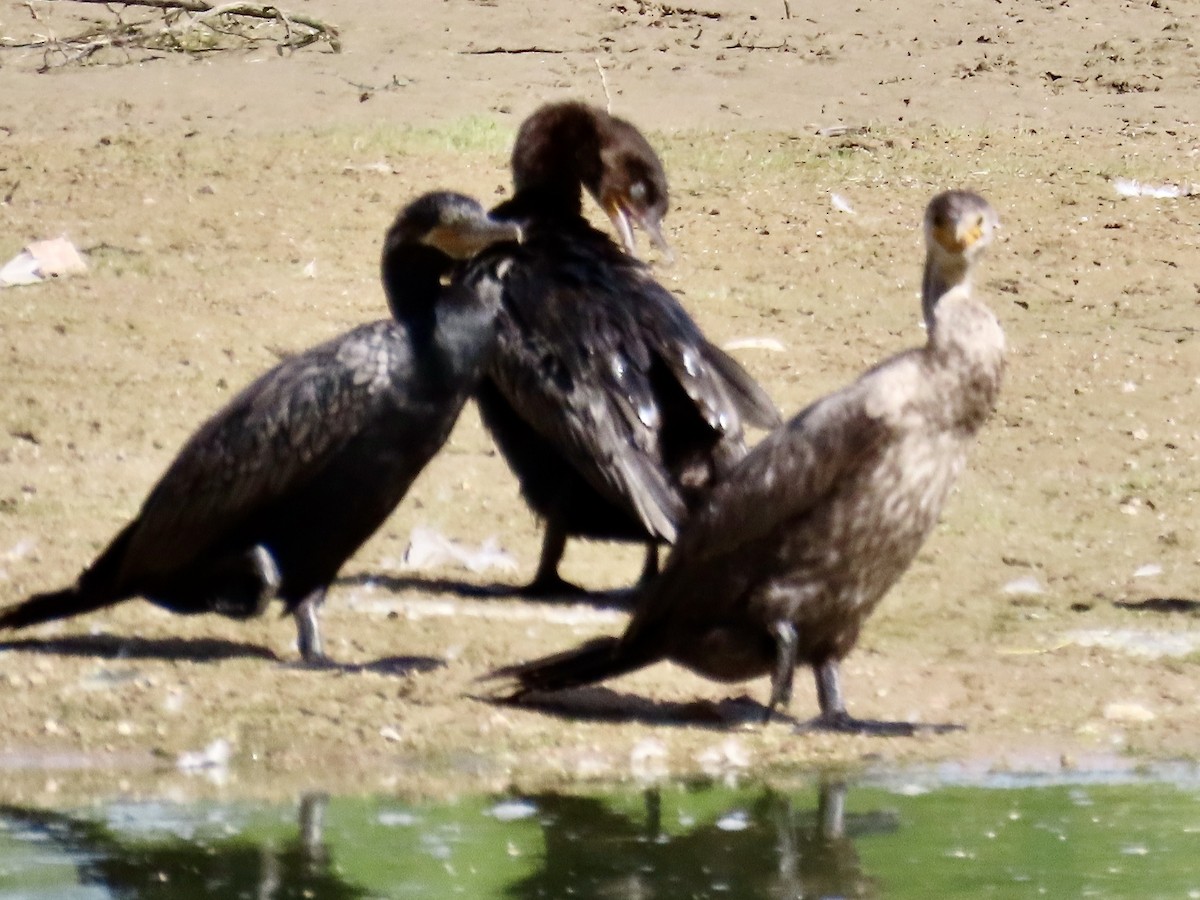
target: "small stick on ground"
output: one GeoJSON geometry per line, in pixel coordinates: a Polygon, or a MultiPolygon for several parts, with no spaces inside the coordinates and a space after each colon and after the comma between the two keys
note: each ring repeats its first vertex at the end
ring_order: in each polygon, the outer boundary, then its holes
{"type": "Polygon", "coordinates": [[[606,73],[599,59],[594,57],[594,61],[599,73],[606,101],[606,112],[611,115],[612,111],[612,101],[607,80],[606,73]]]}

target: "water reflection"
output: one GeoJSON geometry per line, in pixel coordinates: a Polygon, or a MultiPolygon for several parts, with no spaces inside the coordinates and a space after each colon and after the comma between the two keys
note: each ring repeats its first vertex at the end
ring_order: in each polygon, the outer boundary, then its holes
{"type": "Polygon", "coordinates": [[[991,896],[1200,896],[1200,778],[1190,773],[1184,781],[1028,782],[1000,776],[988,785],[893,782],[847,786],[836,781],[788,791],[754,786],[672,785],[648,791],[591,790],[567,794],[462,798],[453,802],[425,803],[398,798],[305,796],[298,804],[262,807],[244,803],[110,802],[71,812],[0,806],[0,897],[69,899],[190,897],[281,898],[622,898],[747,898],[991,896]]]}
{"type": "MultiPolygon", "coordinates": [[[[329,898],[333,900],[350,900],[367,896],[365,890],[342,879],[331,866],[329,853],[322,839],[322,818],[328,798],[319,794],[306,795],[299,805],[298,832],[290,841],[256,841],[242,835],[218,838],[196,836],[146,840],[144,836],[98,821],[52,812],[0,805],[0,817],[7,832],[31,843],[51,843],[67,859],[75,863],[78,885],[104,887],[112,897],[130,898],[244,897],[249,898],[329,898]]],[[[46,896],[58,896],[52,889],[46,896]]]]}
{"type": "Polygon", "coordinates": [[[644,814],[635,817],[618,811],[600,798],[553,795],[534,798],[545,840],[544,864],[534,875],[512,886],[505,896],[521,898],[554,898],[575,895],[615,898],[670,898],[719,895],[743,898],[870,897],[878,895],[872,880],[863,873],[853,842],[857,834],[895,830],[895,817],[877,813],[845,817],[845,784],[822,784],[816,809],[797,810],[791,797],[769,790],[700,822],[679,801],[656,790],[646,793],[644,814]]]}

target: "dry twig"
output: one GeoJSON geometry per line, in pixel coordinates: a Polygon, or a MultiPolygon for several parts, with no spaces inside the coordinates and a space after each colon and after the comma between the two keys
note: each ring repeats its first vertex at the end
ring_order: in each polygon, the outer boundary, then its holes
{"type": "Polygon", "coordinates": [[[606,110],[611,116],[612,110],[612,101],[605,71],[599,59],[595,57],[594,61],[599,73],[606,101],[606,110]]]}
{"type": "Polygon", "coordinates": [[[293,50],[321,41],[326,41],[336,53],[341,50],[337,27],[310,15],[290,12],[269,4],[247,2],[211,3],[204,0],[72,0],[78,3],[102,4],[117,17],[112,25],[99,24],[73,37],[61,39],[48,30],[44,36],[18,46],[44,47],[46,56],[42,69],[51,69],[54,53],[61,57],[58,65],[85,62],[100,51],[111,48],[123,49],[128,55],[130,49],[179,51],[193,53],[225,49],[229,43],[222,44],[221,36],[255,45],[263,40],[277,40],[281,50],[293,50]],[[120,8],[138,7],[160,10],[164,15],[160,21],[122,22],[120,8]],[[261,36],[252,32],[254,21],[277,25],[283,29],[283,37],[261,36]],[[208,33],[196,33],[202,26],[208,33]]]}

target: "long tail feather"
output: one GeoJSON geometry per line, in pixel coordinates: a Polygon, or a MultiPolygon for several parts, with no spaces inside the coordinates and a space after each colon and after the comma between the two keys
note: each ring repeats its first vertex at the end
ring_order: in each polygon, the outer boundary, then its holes
{"type": "Polygon", "coordinates": [[[554,691],[591,684],[638,669],[653,661],[637,654],[624,652],[625,645],[617,637],[605,637],[590,641],[574,649],[535,660],[498,669],[488,675],[487,679],[511,678],[519,685],[510,698],[515,699],[531,691],[554,691]]]}
{"type": "Polygon", "coordinates": [[[17,629],[65,618],[100,609],[116,602],[108,596],[82,592],[77,585],[63,590],[33,595],[23,602],[0,612],[0,629],[17,629]]]}
{"type": "Polygon", "coordinates": [[[104,551],[80,576],[76,584],[66,589],[34,595],[23,602],[0,612],[0,629],[17,629],[95,611],[114,604],[130,596],[131,592],[122,583],[122,570],[129,546],[141,522],[135,518],[115,537],[104,551]]]}

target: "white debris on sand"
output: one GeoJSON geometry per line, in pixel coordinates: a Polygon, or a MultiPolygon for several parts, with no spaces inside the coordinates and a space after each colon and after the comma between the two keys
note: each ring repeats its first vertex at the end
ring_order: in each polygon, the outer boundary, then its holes
{"type": "Polygon", "coordinates": [[[357,611],[385,615],[395,613],[410,621],[432,618],[465,617],[497,621],[546,623],[576,627],[613,626],[623,625],[628,619],[627,613],[617,609],[597,608],[586,603],[568,604],[553,606],[534,604],[515,606],[505,604],[464,602],[419,596],[406,596],[386,599],[370,596],[374,587],[369,586],[349,593],[344,601],[348,607],[357,611]]]}
{"type": "Polygon", "coordinates": [[[87,271],[87,264],[76,246],[64,236],[33,242],[26,246],[23,251],[0,268],[0,287],[6,287],[37,284],[48,279],[79,274],[87,271]]]}
{"type": "Polygon", "coordinates": [[[837,193],[832,193],[830,196],[832,206],[837,210],[852,215],[856,213],[847,199],[837,193]]]}
{"type": "Polygon", "coordinates": [[[758,349],[776,352],[783,352],[786,348],[782,342],[774,338],[766,337],[747,337],[733,339],[723,344],[722,349],[729,351],[748,349],[758,349]]]}
{"type": "Polygon", "coordinates": [[[1119,178],[1114,180],[1113,185],[1118,194],[1125,197],[1147,197],[1157,199],[1170,199],[1190,196],[1200,192],[1196,185],[1187,185],[1183,186],[1168,183],[1158,184],[1153,184],[1132,179],[1119,178]]]}
{"type": "Polygon", "coordinates": [[[478,547],[472,547],[452,539],[427,526],[415,526],[412,531],[400,567],[407,570],[423,570],[448,566],[464,569],[476,574],[492,570],[516,573],[518,568],[516,559],[501,547],[495,537],[486,538],[478,547]]]}
{"type": "Polygon", "coordinates": [[[1103,712],[1104,718],[1112,721],[1135,722],[1146,722],[1154,720],[1156,716],[1154,712],[1144,705],[1136,702],[1126,701],[1124,702],[1112,702],[1106,705],[1103,712]]]}
{"type": "Polygon", "coordinates": [[[403,739],[401,731],[397,728],[386,724],[379,729],[379,734],[385,741],[392,742],[398,742],[403,739]]]}
{"type": "Polygon", "coordinates": [[[180,771],[188,773],[224,774],[232,757],[232,749],[230,744],[225,738],[218,738],[213,741],[202,750],[184,752],[177,757],[176,766],[180,771]]]}
{"type": "Polygon", "coordinates": [[[1040,595],[1045,593],[1045,589],[1036,577],[1032,575],[1025,575],[1007,582],[1002,589],[1002,593],[1009,595],[1025,596],[1040,595]]]}
{"type": "Polygon", "coordinates": [[[1143,578],[1160,576],[1163,572],[1163,566],[1156,564],[1151,563],[1140,566],[1133,574],[1133,578],[1143,578]]]}
{"type": "MultiPolygon", "coordinates": [[[[34,554],[36,550],[36,541],[32,538],[27,537],[18,541],[6,552],[0,558],[0,563],[13,563],[21,561],[34,554]]],[[[8,580],[9,576],[6,568],[0,566],[0,581],[8,580]]]]}
{"type": "Polygon", "coordinates": [[[1083,647],[1096,647],[1125,653],[1132,656],[1150,659],[1187,656],[1200,649],[1200,632],[1162,631],[1127,629],[1094,629],[1068,632],[1064,637],[1064,641],[1083,647]]]}
{"type": "Polygon", "coordinates": [[[5,562],[14,562],[19,561],[33,554],[36,548],[36,541],[31,537],[26,537],[16,542],[4,555],[5,562]]]}
{"type": "Polygon", "coordinates": [[[392,175],[399,174],[395,167],[385,161],[378,161],[378,162],[359,164],[345,164],[342,169],[343,173],[361,172],[365,173],[387,175],[392,175]]]}

